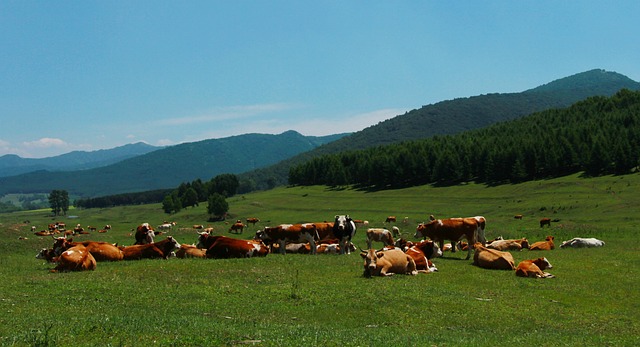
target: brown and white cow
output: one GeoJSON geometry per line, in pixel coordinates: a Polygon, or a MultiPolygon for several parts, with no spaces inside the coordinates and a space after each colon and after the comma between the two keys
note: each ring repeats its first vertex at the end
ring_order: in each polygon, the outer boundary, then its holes
{"type": "Polygon", "coordinates": [[[156,236],[155,231],[150,225],[149,223],[143,223],[136,228],[135,241],[134,245],[139,245],[150,244],[154,242],[154,237],[156,236]]]}
{"type": "Polygon", "coordinates": [[[84,245],[77,245],[70,248],[61,253],[59,257],[57,257],[57,265],[51,272],[82,271],[91,270],[95,270],[96,266],[96,261],[92,255],[84,245]]]}
{"type": "Polygon", "coordinates": [[[547,236],[544,241],[539,241],[534,243],[530,245],[529,250],[552,250],[555,248],[554,241],[554,236],[547,236]]]}
{"type": "Polygon", "coordinates": [[[323,241],[328,240],[336,239],[336,237],[333,232],[333,228],[334,224],[333,222],[316,222],[312,224],[314,224],[316,228],[317,234],[318,232],[318,237],[321,242],[325,242],[323,241]]]}
{"type": "Polygon", "coordinates": [[[436,243],[430,240],[424,240],[416,243],[407,242],[408,249],[406,249],[405,253],[412,257],[416,265],[416,269],[419,271],[433,272],[437,271],[436,266],[432,263],[431,259],[437,257],[441,257],[442,253],[436,243]]]}
{"type": "Polygon", "coordinates": [[[42,259],[52,263],[56,261],[56,255],[53,248],[42,248],[38,253],[36,256],[36,259],[42,259]]]}
{"type": "Polygon", "coordinates": [[[206,249],[201,249],[194,245],[191,245],[181,244],[179,249],[175,252],[177,258],[205,258],[206,256],[206,249]]]}
{"type": "Polygon", "coordinates": [[[53,246],[54,253],[58,256],[66,250],[79,245],[84,246],[92,255],[96,261],[119,261],[123,259],[123,255],[120,249],[113,244],[101,241],[90,241],[74,242],[72,238],[68,239],[65,237],[56,237],[53,246]]]}
{"type": "MultiPolygon", "coordinates": [[[[440,219],[435,219],[428,222],[419,224],[414,235],[414,238],[427,237],[434,241],[439,243],[440,249],[444,249],[444,241],[449,239],[453,245],[465,237],[470,245],[478,242],[485,243],[484,229],[486,222],[484,217],[478,216],[476,217],[440,219]]],[[[472,247],[468,247],[468,253],[466,259],[470,259],[471,255],[472,247]]],[[[455,253],[455,246],[450,250],[455,253]]]]}
{"type": "Polygon", "coordinates": [[[202,231],[199,235],[198,242],[196,247],[206,249],[206,257],[209,258],[223,259],[230,258],[244,258],[260,256],[266,256],[269,252],[268,248],[261,240],[244,240],[223,236],[214,236],[202,231]]]}
{"type": "Polygon", "coordinates": [[[394,240],[392,234],[388,229],[380,228],[369,228],[366,232],[367,242],[368,248],[371,249],[373,241],[382,243],[386,246],[387,245],[394,245],[394,240]]]}
{"type": "Polygon", "coordinates": [[[260,222],[260,219],[255,217],[250,217],[246,219],[247,224],[252,224],[252,226],[255,226],[256,223],[260,222]]]}
{"type": "Polygon", "coordinates": [[[127,246],[121,246],[117,247],[123,252],[123,260],[155,259],[159,258],[166,259],[173,255],[176,250],[180,248],[180,245],[175,238],[169,235],[166,239],[158,242],[148,244],[127,246]]]}
{"type": "Polygon", "coordinates": [[[396,248],[394,249],[379,251],[372,249],[361,252],[361,256],[364,260],[364,269],[363,276],[367,277],[376,276],[390,276],[396,274],[402,274],[415,275],[418,273],[415,262],[412,257],[402,251],[402,250],[396,248]]]}
{"type": "Polygon", "coordinates": [[[475,243],[473,248],[475,249],[474,258],[473,264],[479,267],[488,269],[509,270],[515,270],[514,260],[512,255],[508,252],[503,252],[488,248],[484,247],[480,242],[475,243]]]}
{"type": "Polygon", "coordinates": [[[285,243],[289,242],[296,243],[306,242],[308,243],[312,254],[316,254],[315,242],[318,238],[318,236],[315,225],[312,223],[306,223],[302,224],[282,224],[275,227],[266,227],[262,230],[257,231],[254,239],[263,241],[266,244],[278,243],[281,255],[286,253],[285,243]]]}
{"type": "Polygon", "coordinates": [[[554,278],[555,276],[549,273],[547,273],[542,270],[554,268],[546,258],[536,258],[538,259],[525,260],[519,263],[516,269],[516,276],[524,277],[541,278],[554,278]]]}
{"type": "Polygon", "coordinates": [[[233,224],[232,224],[229,230],[229,232],[240,233],[242,233],[245,227],[245,225],[240,221],[242,220],[238,220],[233,224]]]}
{"type": "Polygon", "coordinates": [[[356,232],[356,226],[352,218],[348,215],[336,215],[334,219],[333,232],[335,236],[339,241],[340,249],[340,254],[350,254],[351,250],[350,251],[349,245],[352,239],[356,232]]]}
{"type": "Polygon", "coordinates": [[[529,244],[526,238],[520,239],[496,240],[490,243],[486,246],[487,248],[494,249],[501,251],[514,250],[520,251],[524,248],[525,249],[529,249],[529,244]]]}
{"type": "Polygon", "coordinates": [[[395,223],[397,220],[396,216],[389,216],[385,219],[385,223],[395,223]]]}

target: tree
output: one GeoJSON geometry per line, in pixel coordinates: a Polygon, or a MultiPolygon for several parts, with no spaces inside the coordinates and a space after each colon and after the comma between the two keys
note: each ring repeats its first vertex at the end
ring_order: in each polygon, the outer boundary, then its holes
{"type": "Polygon", "coordinates": [[[52,213],[56,216],[61,215],[61,214],[66,215],[69,208],[69,198],[67,190],[52,190],[48,198],[49,204],[51,208],[52,213]]]}
{"type": "Polygon", "coordinates": [[[218,193],[214,193],[209,196],[208,201],[207,211],[210,215],[212,219],[224,219],[224,217],[228,211],[229,206],[224,196],[218,193]]]}
{"type": "Polygon", "coordinates": [[[198,206],[198,195],[195,189],[191,188],[188,188],[182,197],[182,207],[187,208],[185,207],[189,207],[198,206]]]}

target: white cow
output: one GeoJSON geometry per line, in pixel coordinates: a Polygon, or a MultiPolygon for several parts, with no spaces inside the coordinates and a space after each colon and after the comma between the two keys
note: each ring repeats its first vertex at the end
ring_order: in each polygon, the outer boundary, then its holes
{"type": "Polygon", "coordinates": [[[601,247],[605,245],[604,241],[593,238],[581,238],[577,237],[570,240],[563,242],[560,248],[570,247],[575,248],[580,248],[601,247]]]}

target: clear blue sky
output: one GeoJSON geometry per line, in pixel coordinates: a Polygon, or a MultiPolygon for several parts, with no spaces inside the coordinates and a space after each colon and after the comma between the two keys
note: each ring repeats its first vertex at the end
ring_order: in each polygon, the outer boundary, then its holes
{"type": "Polygon", "coordinates": [[[306,135],[323,135],[356,131],[424,105],[455,98],[498,92],[519,92],[567,76],[597,68],[614,71],[640,82],[640,1],[341,1],[114,1],[52,1],[0,0],[0,155],[11,153],[26,157],[47,157],[75,150],[98,150],[140,141],[155,145],[168,145],[249,133],[275,134],[291,129],[306,135]]]}

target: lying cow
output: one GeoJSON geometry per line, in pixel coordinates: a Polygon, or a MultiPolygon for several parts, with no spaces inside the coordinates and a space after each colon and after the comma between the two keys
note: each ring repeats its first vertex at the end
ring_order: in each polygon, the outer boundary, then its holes
{"type": "Polygon", "coordinates": [[[57,257],[57,266],[50,272],[84,271],[89,270],[95,270],[96,266],[96,261],[84,245],[77,245],[70,248],[61,253],[59,257],[57,257]]]}
{"type": "Polygon", "coordinates": [[[205,258],[206,256],[206,251],[205,249],[201,249],[197,247],[194,245],[189,245],[181,244],[179,249],[175,252],[177,258],[205,258]]]}
{"type": "Polygon", "coordinates": [[[529,250],[552,250],[555,248],[554,241],[554,236],[546,236],[545,241],[541,241],[533,243],[529,248],[529,250]]]}
{"type": "Polygon", "coordinates": [[[53,250],[56,256],[59,256],[62,252],[78,245],[83,245],[92,255],[96,261],[118,261],[123,260],[123,255],[121,250],[113,244],[107,242],[97,241],[90,241],[74,242],[72,238],[59,237],[54,239],[53,250]]]}
{"type": "Polygon", "coordinates": [[[362,251],[361,256],[364,260],[364,271],[363,275],[366,277],[377,276],[390,276],[396,274],[402,274],[415,275],[418,273],[415,262],[412,257],[406,254],[401,249],[394,249],[383,251],[378,251],[370,248],[368,251],[362,251]]]}
{"type": "Polygon", "coordinates": [[[601,247],[605,245],[604,241],[593,238],[581,238],[577,237],[570,240],[562,242],[560,248],[568,248],[566,247],[575,248],[582,248],[597,247],[601,247]]]}
{"type": "Polygon", "coordinates": [[[502,252],[497,250],[486,248],[479,242],[474,244],[474,248],[475,250],[473,264],[479,267],[489,269],[510,270],[514,270],[515,268],[513,256],[508,252],[502,252]]]}
{"type": "Polygon", "coordinates": [[[380,228],[369,228],[366,232],[367,242],[368,248],[372,248],[372,242],[374,241],[383,243],[386,246],[390,245],[394,245],[394,242],[392,234],[388,229],[380,228]]]}
{"type": "Polygon", "coordinates": [[[529,249],[529,244],[526,238],[520,239],[496,240],[490,243],[485,247],[501,251],[514,250],[520,251],[524,248],[525,249],[529,249]]]}
{"type": "Polygon", "coordinates": [[[223,236],[214,236],[205,232],[201,232],[196,247],[206,249],[206,258],[224,259],[229,258],[245,258],[259,256],[266,256],[269,252],[268,247],[260,240],[244,240],[223,236]]]}
{"type": "MultiPolygon", "coordinates": [[[[486,222],[484,217],[478,216],[477,217],[463,218],[435,219],[428,222],[419,224],[416,230],[414,238],[427,237],[434,241],[439,243],[440,249],[444,249],[444,241],[449,239],[453,245],[465,237],[470,245],[476,242],[485,243],[484,229],[486,222]]],[[[468,247],[468,251],[466,259],[470,259],[471,255],[472,247],[468,247]]],[[[450,250],[455,253],[455,246],[450,250]]]]}
{"type": "Polygon", "coordinates": [[[117,247],[123,252],[123,260],[155,259],[161,258],[166,259],[175,254],[175,251],[180,248],[180,245],[175,238],[169,235],[166,239],[159,242],[141,245],[123,246],[117,247]]]}
{"type": "Polygon", "coordinates": [[[437,257],[441,257],[442,253],[437,244],[430,240],[424,240],[415,244],[407,242],[406,246],[410,247],[404,252],[408,255],[411,256],[414,261],[416,265],[416,270],[421,271],[429,272],[433,272],[437,271],[436,266],[432,263],[431,259],[437,257]]]}
{"type": "Polygon", "coordinates": [[[150,244],[154,242],[154,237],[156,236],[155,231],[150,225],[149,223],[143,223],[136,228],[135,241],[134,245],[139,245],[150,244]]]}
{"type": "Polygon", "coordinates": [[[554,278],[555,276],[542,271],[546,269],[550,269],[553,267],[550,263],[546,258],[536,258],[538,259],[525,260],[519,263],[516,269],[516,276],[524,277],[541,278],[554,278]]]}

